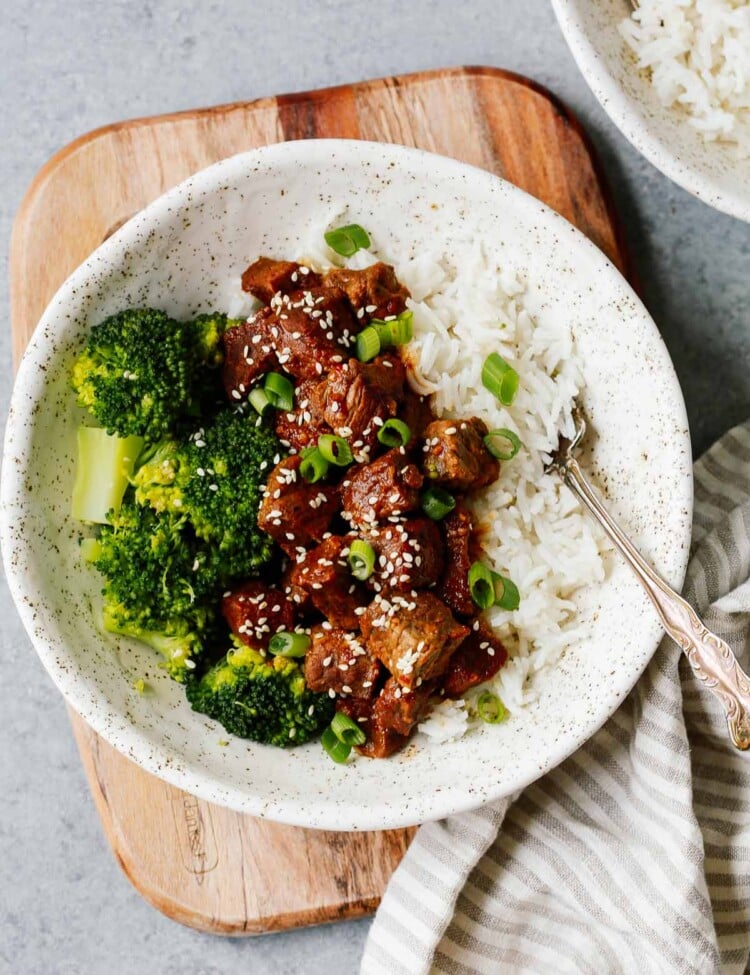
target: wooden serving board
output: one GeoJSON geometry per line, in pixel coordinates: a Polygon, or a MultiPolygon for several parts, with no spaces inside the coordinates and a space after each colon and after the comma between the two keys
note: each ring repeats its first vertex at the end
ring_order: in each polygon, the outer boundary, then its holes
{"type": "MultiPolygon", "coordinates": [[[[38,173],[17,215],[11,246],[12,325],[16,363],[52,294],[75,267],[132,214],[195,171],[231,154],[273,142],[316,137],[338,137],[402,143],[445,154],[490,170],[540,198],[584,231],[623,271],[627,271],[616,220],[588,140],[569,110],[532,81],[496,69],[479,67],[442,70],[111,125],[87,135],[62,150],[38,173]]],[[[413,830],[351,834],[314,831],[278,825],[214,806],[159,781],[117,753],[71,713],[74,730],[91,789],[113,852],[130,880],[146,899],[170,917],[200,930],[233,935],[246,935],[368,914],[375,909],[389,878],[407,848],[413,830]]]]}

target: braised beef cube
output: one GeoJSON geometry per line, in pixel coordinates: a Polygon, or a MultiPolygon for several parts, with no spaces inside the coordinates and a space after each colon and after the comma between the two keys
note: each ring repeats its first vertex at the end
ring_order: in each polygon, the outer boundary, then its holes
{"type": "Polygon", "coordinates": [[[365,536],[377,554],[376,569],[371,578],[381,586],[383,591],[402,592],[433,586],[442,575],[444,566],[443,543],[438,527],[429,519],[420,517],[393,524],[389,524],[367,530],[365,536]]]}
{"type": "Polygon", "coordinates": [[[261,257],[248,267],[242,275],[242,288],[267,305],[276,293],[295,291],[303,287],[314,287],[320,285],[320,276],[306,267],[295,262],[281,261],[261,257]]]}
{"type": "Polygon", "coordinates": [[[407,385],[399,411],[399,418],[405,422],[411,431],[412,437],[410,445],[422,440],[426,429],[435,419],[428,397],[419,395],[407,385]]]}
{"type": "Polygon", "coordinates": [[[398,280],[392,266],[379,262],[361,270],[345,268],[335,268],[325,273],[324,278],[325,284],[339,287],[345,291],[353,307],[358,313],[359,320],[367,322],[372,318],[383,318],[401,313],[406,307],[406,299],[410,296],[408,291],[398,280]]]}
{"type": "Polygon", "coordinates": [[[415,592],[408,595],[377,596],[361,617],[361,630],[369,651],[383,663],[400,684],[409,688],[416,688],[426,681],[443,673],[452,654],[470,630],[456,621],[445,604],[428,592],[415,592]]]}
{"type": "Polygon", "coordinates": [[[282,574],[281,587],[287,598],[293,603],[296,615],[303,618],[314,611],[309,591],[298,584],[296,570],[298,566],[306,559],[307,553],[305,549],[300,546],[282,574]]]}
{"type": "Polygon", "coordinates": [[[222,381],[228,398],[234,402],[245,400],[250,391],[252,385],[263,373],[276,368],[278,364],[270,331],[271,323],[276,319],[270,308],[263,308],[249,321],[230,328],[223,334],[224,359],[222,371],[222,381]]]}
{"type": "Polygon", "coordinates": [[[424,481],[419,470],[400,448],[394,448],[373,462],[357,466],[349,470],[343,483],[342,501],[344,510],[350,517],[351,523],[360,527],[396,515],[414,510],[419,507],[419,491],[424,481]]]}
{"type": "Polygon", "coordinates": [[[472,551],[474,547],[472,518],[465,508],[459,505],[439,523],[445,543],[445,570],[434,592],[458,616],[471,617],[477,614],[478,609],[472,598],[468,580],[468,572],[477,554],[472,551]]]}
{"type": "Polygon", "coordinates": [[[295,391],[295,402],[294,409],[289,412],[280,411],[276,413],[275,422],[275,432],[283,445],[299,452],[306,448],[316,444],[319,436],[332,433],[330,427],[311,413],[310,402],[312,392],[318,384],[318,380],[305,380],[297,384],[295,391]]]}
{"type": "Polygon", "coordinates": [[[299,547],[307,548],[321,541],[340,505],[338,488],[329,485],[309,484],[299,473],[301,459],[299,455],[293,455],[280,462],[272,471],[266,485],[258,516],[258,526],[272,537],[287,555],[294,559],[299,547]]]}
{"type": "Polygon", "coordinates": [[[313,606],[334,625],[352,630],[358,630],[360,617],[370,597],[364,586],[352,577],[347,558],[350,542],[356,536],[331,536],[306,554],[306,558],[295,565],[290,574],[290,582],[295,588],[308,592],[313,606]]]}
{"type": "Polygon", "coordinates": [[[390,678],[373,704],[369,718],[361,724],[368,736],[368,741],[358,749],[362,755],[375,758],[383,758],[393,754],[402,748],[415,726],[427,712],[429,705],[429,699],[435,682],[425,683],[413,691],[403,688],[394,678],[390,678]]]}
{"type": "Polygon", "coordinates": [[[490,679],[500,670],[507,660],[507,651],[487,625],[480,621],[476,621],[470,633],[452,656],[441,682],[445,695],[452,698],[460,698],[471,688],[490,679]]]}
{"type": "Polygon", "coordinates": [[[343,363],[346,357],[345,347],[339,340],[353,336],[357,327],[344,293],[337,289],[314,288],[306,291],[279,296],[272,301],[271,306],[276,313],[276,320],[270,329],[277,353],[279,363],[286,372],[298,379],[320,379],[335,365],[343,363]]]}
{"type": "Polygon", "coordinates": [[[292,631],[294,627],[294,606],[282,591],[259,582],[253,581],[234,588],[228,595],[223,596],[221,607],[222,614],[233,633],[244,643],[257,649],[266,649],[269,639],[280,630],[292,631]]]}
{"type": "Polygon", "coordinates": [[[462,492],[482,488],[496,480],[499,474],[499,464],[485,446],[482,438],[489,432],[486,425],[479,417],[466,420],[436,420],[425,429],[425,440],[423,460],[423,468],[426,478],[439,484],[449,490],[462,492]]]}
{"type": "Polygon", "coordinates": [[[367,461],[377,444],[378,426],[376,420],[384,421],[397,414],[398,398],[394,393],[393,368],[377,362],[364,364],[353,358],[345,363],[331,368],[326,380],[317,386],[311,397],[312,413],[333,428],[336,434],[350,441],[356,461],[367,461]]]}
{"type": "Polygon", "coordinates": [[[406,388],[406,370],[401,358],[397,355],[386,353],[367,363],[360,363],[362,373],[368,381],[377,387],[382,394],[395,400],[400,403],[404,396],[406,388]]]}
{"type": "Polygon", "coordinates": [[[311,645],[305,656],[304,673],[306,685],[313,691],[331,693],[354,698],[371,698],[380,672],[380,664],[371,657],[357,635],[346,630],[325,623],[313,627],[311,631],[311,645]]]}

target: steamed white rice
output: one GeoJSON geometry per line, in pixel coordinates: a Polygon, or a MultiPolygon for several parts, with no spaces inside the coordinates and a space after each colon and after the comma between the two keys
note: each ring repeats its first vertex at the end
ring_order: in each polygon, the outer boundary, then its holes
{"type": "Polygon", "coordinates": [[[649,71],[652,83],[662,104],[682,110],[689,124],[699,131],[706,141],[722,141],[734,144],[741,158],[750,158],[750,5],[744,0],[640,0],[638,7],[620,26],[621,33],[638,58],[638,67],[649,71]]]}
{"type": "MultiPolygon", "coordinates": [[[[572,434],[572,406],[584,383],[570,327],[561,321],[547,327],[533,321],[522,305],[524,285],[478,243],[452,241],[450,260],[437,250],[400,262],[392,254],[360,251],[346,263],[359,269],[379,259],[394,264],[399,279],[411,290],[415,337],[407,348],[412,383],[420,393],[431,395],[434,412],[445,418],[481,417],[491,429],[510,428],[525,446],[512,461],[502,464],[499,481],[477,494],[470,506],[483,532],[484,561],[517,584],[522,598],[518,611],[489,610],[485,617],[509,651],[509,660],[493,681],[468,693],[466,701],[443,701],[418,728],[436,742],[458,738],[478,722],[473,704],[482,691],[494,690],[511,713],[536,698],[534,674],[553,665],[580,634],[576,625],[574,595],[580,587],[603,580],[605,573],[606,539],[557,478],[544,473],[544,464],[558,443],[560,433],[572,434]],[[520,373],[519,389],[511,407],[503,407],[481,384],[481,369],[486,356],[496,351],[520,373]]],[[[322,242],[323,232],[315,232],[298,258],[318,269],[341,262],[322,242]]],[[[330,225],[348,222],[341,217],[330,225]]]]}

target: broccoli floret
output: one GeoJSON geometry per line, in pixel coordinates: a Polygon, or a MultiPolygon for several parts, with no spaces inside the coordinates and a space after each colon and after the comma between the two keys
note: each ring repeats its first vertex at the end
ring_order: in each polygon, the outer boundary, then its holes
{"type": "Polygon", "coordinates": [[[279,450],[279,441],[265,425],[258,425],[258,416],[247,417],[241,410],[224,409],[211,421],[183,442],[168,439],[157,444],[141,458],[141,465],[134,475],[135,501],[142,505],[149,505],[157,512],[176,512],[189,523],[198,539],[206,543],[206,571],[212,571],[220,583],[256,575],[259,566],[269,561],[272,549],[271,538],[257,527],[258,511],[267,474],[279,450]]]}
{"type": "Polygon", "coordinates": [[[112,316],[92,329],[86,346],[73,367],[72,384],[78,395],[79,405],[86,407],[109,433],[123,436],[136,435],[155,440],[167,434],[181,417],[194,411],[216,385],[216,370],[222,359],[221,338],[226,328],[236,323],[223,315],[203,315],[192,322],[181,323],[156,309],[130,309],[112,316]]]}
{"type": "Polygon", "coordinates": [[[334,708],[333,701],[326,695],[313,692],[306,687],[302,670],[294,661],[279,657],[265,659],[255,649],[239,644],[200,678],[190,675],[186,687],[187,698],[193,709],[218,721],[233,735],[283,747],[303,743],[316,736],[332,719],[334,708]]]}
{"type": "Polygon", "coordinates": [[[175,679],[182,680],[194,657],[198,657],[212,635],[217,618],[216,581],[212,568],[203,571],[209,557],[183,520],[126,501],[117,514],[110,513],[110,524],[103,527],[97,542],[87,545],[88,560],[105,575],[103,621],[106,630],[135,638],[152,646],[164,655],[166,669],[175,679]]]}

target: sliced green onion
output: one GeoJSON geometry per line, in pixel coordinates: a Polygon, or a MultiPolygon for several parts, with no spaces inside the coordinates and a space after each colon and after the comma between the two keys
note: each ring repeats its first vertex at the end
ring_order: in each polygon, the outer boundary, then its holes
{"type": "Polygon", "coordinates": [[[300,658],[304,656],[311,644],[311,639],[307,634],[288,631],[278,631],[269,641],[268,648],[271,655],[289,658],[300,658]]]}
{"type": "Polygon", "coordinates": [[[492,606],[495,600],[494,573],[490,569],[480,562],[474,562],[468,571],[468,581],[472,598],[476,605],[482,609],[486,609],[492,606]]]}
{"type": "Polygon", "coordinates": [[[248,399],[250,403],[259,415],[263,416],[273,408],[273,405],[263,388],[257,387],[250,392],[248,399]]]}
{"type": "Polygon", "coordinates": [[[361,581],[368,579],[374,570],[375,564],[375,553],[372,547],[368,542],[361,539],[356,539],[351,542],[349,549],[348,560],[351,570],[352,575],[357,579],[361,581]]]}
{"type": "Polygon", "coordinates": [[[389,320],[373,319],[369,325],[377,331],[382,347],[394,345],[398,346],[408,343],[413,338],[413,311],[406,310],[394,318],[389,320]]]}
{"type": "Polygon", "coordinates": [[[371,242],[368,233],[358,224],[352,224],[329,231],[324,234],[325,241],[334,252],[345,257],[349,257],[353,255],[360,249],[369,247],[371,242]]]}
{"type": "Polygon", "coordinates": [[[378,332],[373,326],[368,326],[356,336],[356,354],[358,359],[363,362],[368,362],[375,358],[379,353],[381,349],[381,340],[378,332]]]}
{"type": "Polygon", "coordinates": [[[516,610],[520,604],[520,596],[518,588],[512,580],[506,577],[500,575],[496,575],[495,580],[495,600],[494,605],[506,610],[516,610]]]}
{"type": "Polygon", "coordinates": [[[362,728],[353,721],[349,716],[342,712],[337,712],[331,723],[330,728],[339,740],[345,744],[351,746],[355,746],[364,744],[366,740],[366,735],[362,728]]]}
{"type": "Polygon", "coordinates": [[[468,581],[472,598],[476,605],[483,609],[495,606],[508,610],[516,610],[520,604],[520,595],[518,589],[513,581],[494,572],[482,563],[477,561],[471,565],[468,575],[468,581]]]}
{"type": "Polygon", "coordinates": [[[325,751],[334,762],[343,763],[347,760],[351,752],[351,745],[341,741],[333,730],[331,725],[323,731],[321,738],[321,743],[325,751]]]}
{"type": "Polygon", "coordinates": [[[424,491],[421,497],[421,506],[426,515],[433,520],[437,521],[442,519],[454,509],[456,505],[456,500],[450,493],[438,487],[430,487],[424,491]]]}
{"type": "Polygon", "coordinates": [[[353,455],[350,447],[347,441],[342,437],[330,434],[324,434],[319,437],[317,446],[319,451],[325,460],[334,465],[342,467],[349,465],[353,459],[353,455]]]}
{"type": "Polygon", "coordinates": [[[411,431],[408,425],[404,422],[396,418],[390,418],[379,429],[377,436],[379,442],[389,447],[396,447],[405,446],[411,439],[411,431]]]}
{"type": "Polygon", "coordinates": [[[515,397],[519,383],[518,373],[497,353],[491,353],[484,362],[482,370],[482,384],[504,405],[510,405],[515,397]]]}
{"type": "Polygon", "coordinates": [[[479,697],[477,703],[477,711],[478,715],[483,722],[490,724],[494,724],[502,722],[507,716],[507,712],[501,700],[494,694],[490,692],[484,692],[479,697]]]}
{"type": "Polygon", "coordinates": [[[326,477],[329,469],[329,464],[317,447],[310,447],[304,449],[301,453],[300,475],[309,483],[316,483],[326,477]]]}
{"type": "Polygon", "coordinates": [[[483,438],[485,445],[490,453],[499,460],[506,461],[513,459],[519,451],[523,445],[518,436],[512,431],[506,428],[500,428],[491,431],[483,438]]]}
{"type": "Polygon", "coordinates": [[[266,375],[264,383],[264,392],[274,408],[285,411],[289,411],[293,409],[294,401],[294,388],[290,380],[281,374],[272,372],[266,375]]]}

